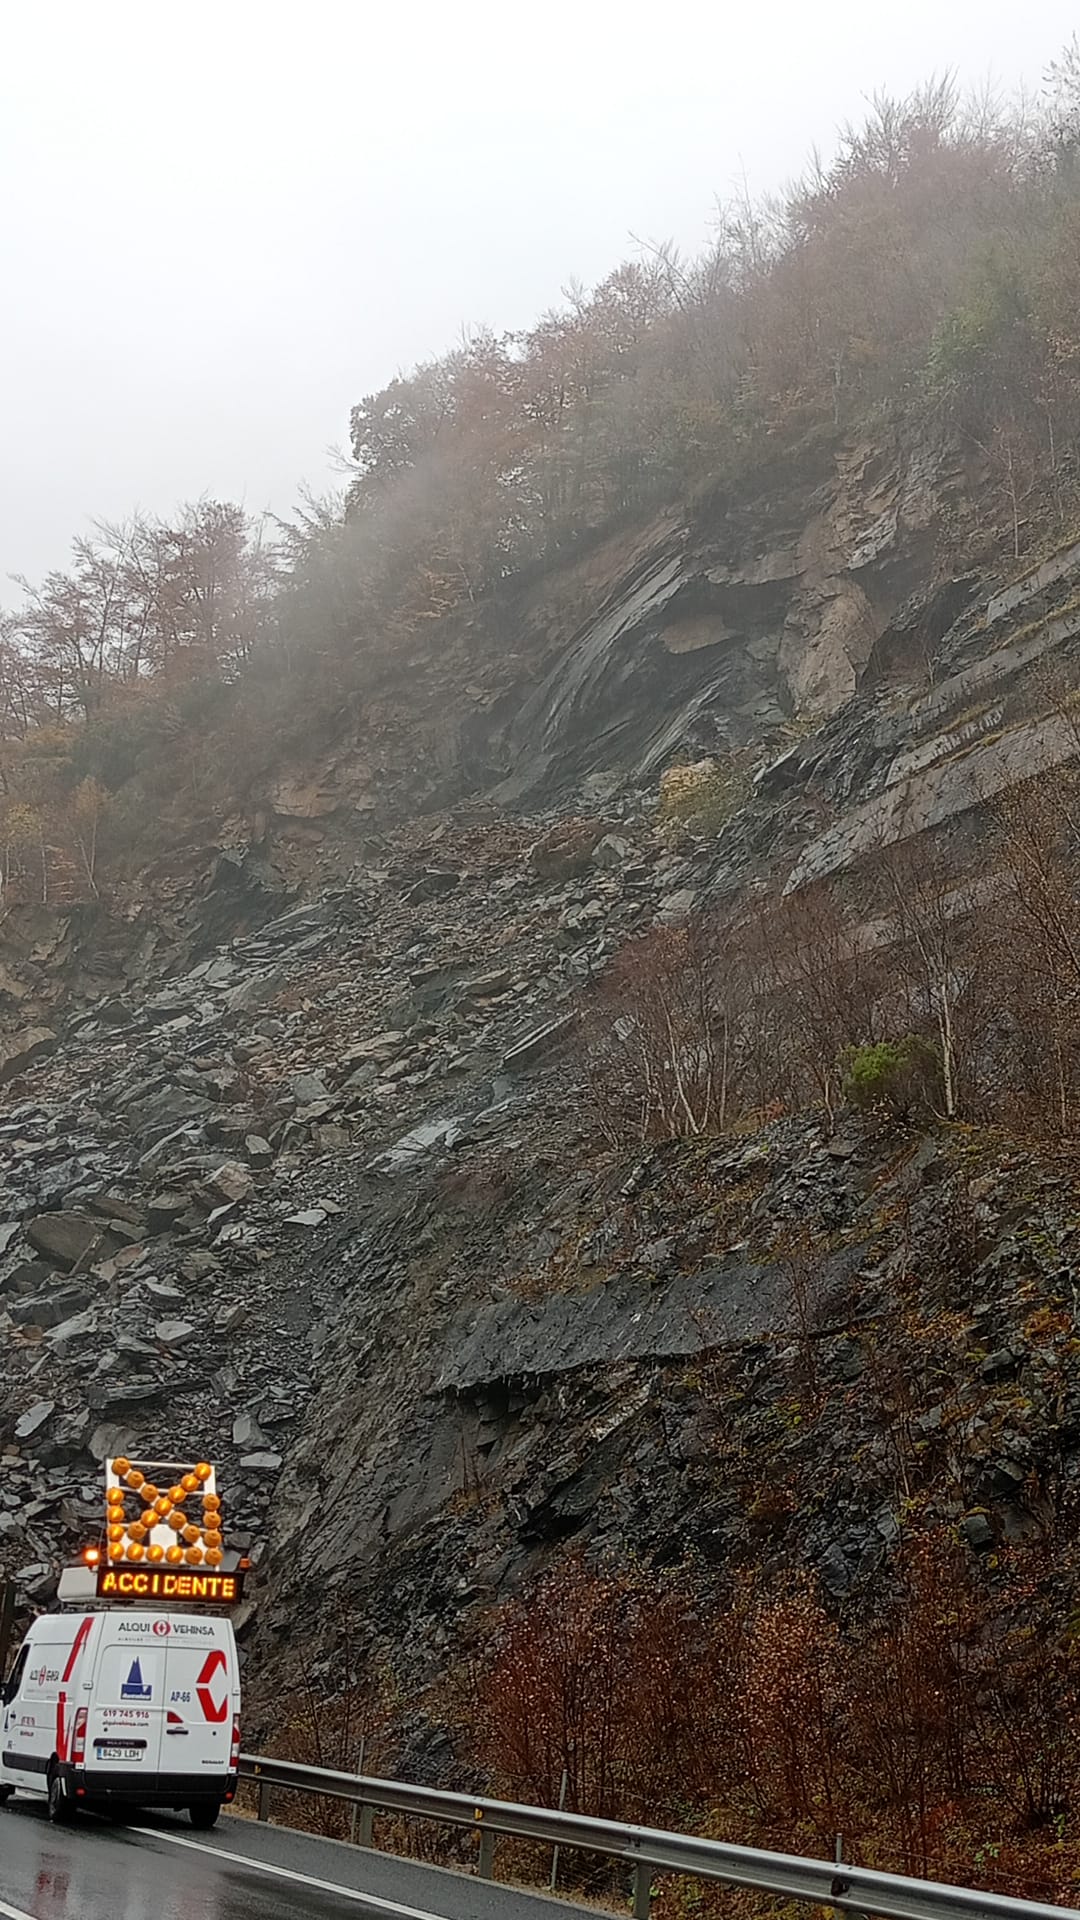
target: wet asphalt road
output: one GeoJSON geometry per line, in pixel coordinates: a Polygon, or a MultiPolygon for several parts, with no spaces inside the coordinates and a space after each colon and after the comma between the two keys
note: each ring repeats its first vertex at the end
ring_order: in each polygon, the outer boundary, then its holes
{"type": "Polygon", "coordinates": [[[72,1828],[52,1827],[37,1804],[15,1799],[0,1809],[0,1920],[346,1920],[425,1920],[430,1914],[453,1920],[564,1920],[581,1910],[558,1901],[287,1830],[224,1816],[214,1832],[196,1834],[182,1817],[134,1815],[129,1826],[114,1826],[87,1814],[72,1828]]]}

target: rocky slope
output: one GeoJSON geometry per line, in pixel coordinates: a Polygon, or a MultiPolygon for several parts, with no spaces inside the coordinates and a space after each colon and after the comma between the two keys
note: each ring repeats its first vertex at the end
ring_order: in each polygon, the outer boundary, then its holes
{"type": "Polygon", "coordinates": [[[700,501],[691,516],[616,535],[552,575],[524,582],[386,679],[358,731],[304,766],[283,767],[254,823],[151,874],[115,917],[10,912],[3,929],[0,1155],[0,1562],[26,1607],[49,1598],[57,1561],[94,1526],[105,1453],[205,1452],[221,1463],[230,1521],[258,1567],[244,1625],[258,1712],[295,1673],[300,1642],[316,1685],[338,1684],[342,1605],[410,1690],[437,1682],[495,1598],[519,1588],[571,1542],[706,1571],[773,1556],[814,1568],[838,1599],[874,1578],[914,1491],[980,1550],[1046,1525],[1045,1487],[1080,1458],[1080,1383],[1072,1334],[1075,1188],[1055,1165],[953,1129],[906,1142],[790,1117],[747,1137],[623,1158],[601,1150],[579,1086],[576,995],[629,936],[763,876],[789,890],[978,809],[1002,785],[1075,753],[1073,732],[1041,691],[1036,663],[1073,659],[1080,547],[1068,545],[1018,582],[976,524],[977,481],[951,452],[883,442],[809,453],[755,501],[700,501]],[[746,790],[722,831],[670,844],[656,829],[656,784],[667,765],[705,754],[737,760],[746,790]],[[790,1416],[809,1384],[824,1412],[808,1432],[790,1416]],[[783,1252],[791,1235],[810,1231],[814,1257],[783,1252]]]}

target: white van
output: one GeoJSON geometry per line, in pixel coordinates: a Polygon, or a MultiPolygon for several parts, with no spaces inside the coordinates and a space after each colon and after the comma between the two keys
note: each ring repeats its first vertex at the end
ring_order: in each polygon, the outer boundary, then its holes
{"type": "Polygon", "coordinates": [[[44,1615],[33,1622],[0,1696],[0,1802],[16,1790],[47,1799],[50,1819],[67,1822],[80,1807],[116,1811],[128,1807],[188,1809],[193,1825],[208,1829],[235,1795],[240,1736],[240,1693],[237,1651],[231,1622],[226,1618],[118,1609],[44,1615]]]}

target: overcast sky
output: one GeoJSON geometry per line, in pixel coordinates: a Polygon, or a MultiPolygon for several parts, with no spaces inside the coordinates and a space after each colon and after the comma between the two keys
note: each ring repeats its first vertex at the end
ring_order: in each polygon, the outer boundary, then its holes
{"type": "Polygon", "coordinates": [[[349,405],[478,321],[513,329],[540,315],[573,276],[591,283],[633,249],[633,234],[694,249],[706,238],[713,202],[744,173],[753,191],[781,184],[878,87],[906,90],[935,71],[1034,90],[1076,23],[1076,0],[907,0],[892,7],[856,0],[547,0],[526,7],[508,0],[190,0],[168,7],[155,0],[0,0],[0,341],[0,602],[17,597],[4,576],[63,564],[69,539],[95,518],[169,507],[203,492],[286,513],[304,481],[319,492],[337,483],[326,450],[346,442],[349,405]]]}

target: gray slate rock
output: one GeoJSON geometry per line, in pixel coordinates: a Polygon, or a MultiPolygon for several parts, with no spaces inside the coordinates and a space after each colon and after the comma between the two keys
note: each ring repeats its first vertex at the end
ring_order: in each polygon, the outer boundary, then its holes
{"type": "Polygon", "coordinates": [[[163,1303],[174,1303],[182,1301],[185,1297],[183,1290],[179,1288],[172,1281],[153,1278],[144,1281],[145,1288],[151,1299],[163,1303]]]}
{"type": "Polygon", "coordinates": [[[986,1515],[981,1513],[973,1513],[964,1517],[961,1523],[961,1530],[969,1546],[976,1552],[985,1552],[995,1545],[994,1531],[986,1515]]]}
{"type": "Polygon", "coordinates": [[[248,1167],[238,1162],[227,1162],[217,1169],[204,1184],[206,1191],[217,1201],[226,1206],[248,1199],[253,1187],[252,1173],[248,1167]]]}
{"type": "Polygon", "coordinates": [[[102,1423],[95,1427],[87,1443],[88,1450],[92,1457],[100,1462],[120,1456],[130,1456],[136,1449],[136,1437],[131,1429],[120,1425],[102,1423]]]}
{"type": "Polygon", "coordinates": [[[290,1089],[299,1106],[304,1107],[311,1106],[321,1102],[330,1102],[332,1098],[330,1090],[321,1074],[313,1072],[302,1072],[291,1076],[289,1082],[290,1089]]]}
{"type": "Polygon", "coordinates": [[[152,1197],[147,1206],[147,1223],[150,1233],[156,1234],[170,1231],[191,1207],[192,1203],[190,1194],[179,1192],[161,1192],[152,1197]]]}
{"type": "Polygon", "coordinates": [[[508,1049],[501,1063],[501,1071],[509,1073],[520,1071],[553,1050],[570,1031],[576,1021],[576,1014],[570,1013],[549,1021],[525,1034],[508,1049]]]}
{"type": "Polygon", "coordinates": [[[153,1337],[164,1346],[175,1349],[185,1345],[195,1335],[196,1329],[191,1323],[178,1320],[165,1319],[155,1324],[153,1337]]]}
{"type": "Polygon", "coordinates": [[[76,1345],[90,1338],[96,1338],[100,1330],[98,1316],[94,1308],[88,1309],[66,1320],[51,1330],[47,1336],[49,1343],[55,1350],[60,1351],[70,1345],[76,1345]]]}
{"type": "Polygon", "coordinates": [[[55,1401],[45,1400],[36,1403],[24,1412],[16,1422],[14,1431],[16,1440],[26,1441],[38,1434],[51,1418],[55,1410],[55,1401]]]}
{"type": "Polygon", "coordinates": [[[58,1328],[66,1320],[81,1313],[91,1305],[91,1295],[78,1288],[65,1288],[49,1294],[13,1299],[7,1309],[13,1324],[20,1326],[38,1326],[44,1329],[58,1328]]]}
{"type": "Polygon", "coordinates": [[[607,835],[597,843],[592,854],[593,864],[604,870],[617,870],[633,857],[634,848],[631,842],[617,835],[607,835]]]}
{"type": "Polygon", "coordinates": [[[225,1007],[230,1014],[252,1009],[258,1006],[268,1004],[285,986],[288,976],[284,969],[276,967],[254,975],[233,988],[226,996],[225,1007]]]}
{"type": "Polygon", "coordinates": [[[55,1212],[41,1215],[30,1221],[27,1227],[27,1236],[35,1250],[63,1271],[71,1271],[94,1247],[99,1237],[99,1223],[78,1212],[55,1212]]]}

